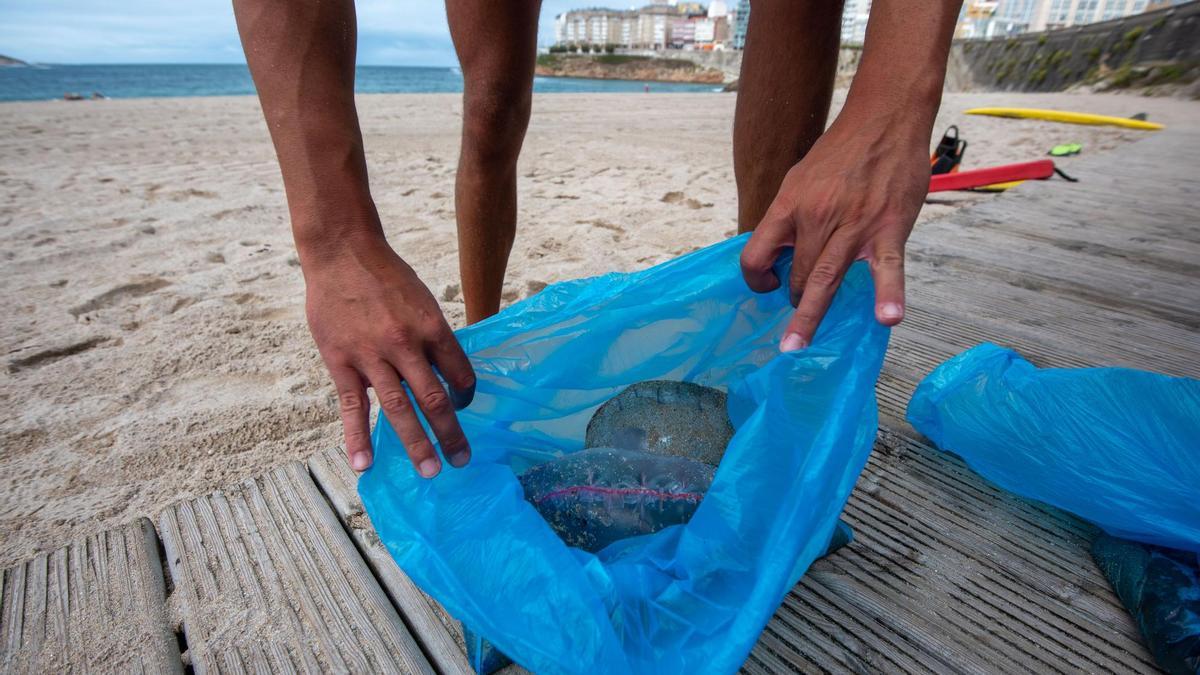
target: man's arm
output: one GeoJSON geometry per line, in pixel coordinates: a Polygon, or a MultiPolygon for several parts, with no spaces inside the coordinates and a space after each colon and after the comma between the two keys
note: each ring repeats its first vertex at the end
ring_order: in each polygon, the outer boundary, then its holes
{"type": "Polygon", "coordinates": [[[418,470],[425,478],[435,476],[442,466],[414,411],[413,399],[425,414],[448,460],[455,466],[466,465],[471,453],[453,409],[468,405],[474,390],[474,372],[431,295],[410,267],[388,246],[369,190],[365,157],[353,96],[356,38],[353,0],[298,2],[291,0],[233,0],[238,27],[282,171],[296,244],[306,283],[306,308],[310,329],[337,389],[348,455],[353,468],[364,471],[372,463],[366,387],[374,388],[381,405],[418,470]],[[449,384],[454,406],[434,372],[435,366],[449,384]],[[412,399],[400,383],[405,382],[412,391],[412,399]]]}
{"type": "Polygon", "coordinates": [[[929,187],[928,146],[940,101],[949,47],[961,0],[874,0],[863,57],[841,113],[804,158],[789,171],[777,195],[742,254],[743,273],[755,291],[766,292],[781,285],[771,266],[783,248],[796,247],[789,288],[798,307],[780,345],[783,352],[807,347],[849,265],[858,258],[870,261],[876,288],[876,318],[882,323],[895,326],[904,316],[904,247],[929,187]]]}

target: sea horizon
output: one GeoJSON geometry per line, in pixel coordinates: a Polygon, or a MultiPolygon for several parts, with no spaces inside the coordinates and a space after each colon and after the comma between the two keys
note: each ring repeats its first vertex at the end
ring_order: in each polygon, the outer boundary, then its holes
{"type": "MultiPolygon", "coordinates": [[[[90,98],[94,94],[113,99],[252,95],[256,93],[246,64],[126,63],[72,64],[28,63],[0,67],[0,102],[62,100],[67,94],[90,98]]],[[[409,66],[361,64],[356,67],[355,92],[361,94],[392,93],[462,93],[462,75],[458,66],[409,66]]],[[[713,84],[536,76],[534,80],[534,93],[636,93],[648,90],[658,93],[695,93],[721,91],[721,86],[713,84]]]]}

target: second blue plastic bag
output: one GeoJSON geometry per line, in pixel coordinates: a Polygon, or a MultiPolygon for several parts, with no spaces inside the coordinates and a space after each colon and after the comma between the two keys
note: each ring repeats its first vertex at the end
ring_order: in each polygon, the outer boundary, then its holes
{"type": "Polygon", "coordinates": [[[1011,350],[985,343],[948,360],[924,379],[910,400],[907,415],[911,424],[940,448],[959,454],[974,470],[1006,490],[1059,507],[1092,522],[1114,536],[1172,548],[1200,552],[1200,381],[1120,368],[1039,369],[1011,350]]]}
{"type": "Polygon", "coordinates": [[[851,268],[809,350],[781,356],[777,345],[792,310],[786,288],[760,296],[746,289],[737,261],[746,237],[738,237],[640,272],[556,284],[488,320],[457,332],[479,378],[474,403],[459,416],[475,452],[469,466],[424,481],[413,471],[393,430],[382,418],[374,433],[375,463],[358,485],[372,522],[400,567],[450,612],[517,662],[539,673],[592,673],[735,672],[788,591],[828,544],[839,514],[867,460],[878,427],[874,389],[889,335],[874,319],[872,282],[865,263],[851,268]],[[596,555],[567,547],[523,497],[516,475],[531,466],[582,449],[587,422],[597,407],[632,383],[654,379],[682,380],[727,389],[735,433],[706,496],[690,522],[646,536],[618,541],[596,555]]]}

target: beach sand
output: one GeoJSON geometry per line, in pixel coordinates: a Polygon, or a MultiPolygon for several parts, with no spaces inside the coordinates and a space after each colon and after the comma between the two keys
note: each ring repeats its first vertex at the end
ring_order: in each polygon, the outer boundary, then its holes
{"type": "MultiPolygon", "coordinates": [[[[0,422],[0,567],[142,514],[153,517],[166,506],[341,442],[333,394],[304,323],[302,278],[292,246],[279,172],[255,98],[219,98],[0,104],[0,238],[3,242],[0,395],[7,413],[0,422]]],[[[650,266],[734,234],[736,207],[730,136],[733,94],[666,95],[648,94],[566,95],[538,95],[521,165],[519,230],[503,298],[507,305],[555,281],[650,266]]],[[[462,107],[458,95],[371,95],[359,101],[376,199],[389,239],[432,289],[455,328],[465,319],[458,281],[452,188],[462,107]]],[[[1197,123],[1199,104],[1175,100],[1095,95],[949,94],[936,126],[957,123],[969,142],[968,167],[1041,158],[1053,144],[1079,141],[1091,155],[1140,138],[1146,132],[967,116],[960,111],[979,105],[1012,105],[1082,110],[1125,116],[1140,112],[1168,125],[1197,123]]],[[[924,221],[971,202],[1004,196],[942,193],[921,214],[924,221]]]]}

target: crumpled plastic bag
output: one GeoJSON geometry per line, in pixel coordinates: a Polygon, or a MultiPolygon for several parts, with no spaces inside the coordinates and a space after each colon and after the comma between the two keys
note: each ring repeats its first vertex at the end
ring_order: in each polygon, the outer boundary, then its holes
{"type": "Polygon", "coordinates": [[[907,416],[914,427],[941,448],[961,456],[974,470],[1006,490],[1056,506],[1094,523],[1113,536],[1200,553],[1200,381],[1120,368],[1038,369],[1012,350],[984,343],[943,363],[921,382],[908,405],[907,416]]]}
{"type": "Polygon", "coordinates": [[[875,388],[889,333],[875,321],[870,273],[864,263],[852,266],[809,350],[780,355],[777,345],[792,310],[786,288],[762,295],[748,291],[738,267],[745,236],[728,240],[640,272],[560,283],[458,334],[479,378],[474,403],[459,415],[474,452],[470,465],[424,481],[413,471],[391,426],[381,419],[372,436],[377,459],[358,484],[373,525],[400,567],[454,616],[520,664],[539,673],[733,672],[740,666],[784,596],[829,543],[839,514],[869,456],[877,428],[875,388]],[[596,408],[630,384],[651,379],[683,380],[725,389],[735,433],[708,492],[690,522],[649,535],[618,541],[596,554],[567,547],[523,497],[516,475],[543,461],[582,449],[587,422],[596,408]]]}

